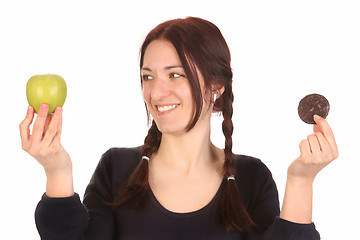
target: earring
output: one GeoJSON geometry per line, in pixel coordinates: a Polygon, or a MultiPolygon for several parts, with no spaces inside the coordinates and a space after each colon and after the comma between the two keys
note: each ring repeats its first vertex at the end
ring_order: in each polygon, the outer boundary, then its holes
{"type": "Polygon", "coordinates": [[[214,96],[212,97],[214,97],[213,101],[215,104],[216,98],[217,100],[217,95],[215,93],[214,96]]]}

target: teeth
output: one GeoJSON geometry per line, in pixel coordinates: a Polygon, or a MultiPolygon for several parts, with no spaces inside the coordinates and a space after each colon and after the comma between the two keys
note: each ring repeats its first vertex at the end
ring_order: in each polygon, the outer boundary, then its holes
{"type": "Polygon", "coordinates": [[[158,110],[161,112],[164,112],[175,108],[177,106],[175,105],[171,105],[167,106],[161,106],[163,107],[158,106],[158,110]]]}

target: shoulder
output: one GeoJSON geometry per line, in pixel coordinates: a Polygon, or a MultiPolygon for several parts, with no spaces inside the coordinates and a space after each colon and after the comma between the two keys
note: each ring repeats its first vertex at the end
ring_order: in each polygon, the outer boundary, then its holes
{"type": "Polygon", "coordinates": [[[275,217],[279,215],[280,212],[278,194],[276,184],[269,169],[260,159],[248,156],[240,155],[236,155],[234,165],[236,169],[236,181],[240,195],[252,219],[256,222],[259,227],[268,227],[273,221],[275,217]]]}
{"type": "Polygon", "coordinates": [[[249,173],[253,174],[256,173],[270,173],[270,171],[267,167],[260,159],[253,157],[245,155],[240,155],[236,154],[234,160],[234,166],[237,172],[242,174],[249,173]]]}
{"type": "Polygon", "coordinates": [[[110,161],[115,162],[119,161],[123,162],[132,161],[135,159],[140,157],[141,153],[140,148],[141,150],[141,146],[137,147],[128,148],[124,147],[113,147],[109,149],[102,155],[102,159],[100,160],[106,161],[110,161]]]}
{"type": "Polygon", "coordinates": [[[130,176],[132,172],[136,167],[141,160],[141,146],[137,147],[130,148],[118,147],[114,147],[107,150],[102,156],[100,160],[98,165],[98,169],[100,168],[107,172],[108,175],[119,181],[123,180],[130,176]]]}
{"type": "Polygon", "coordinates": [[[243,199],[245,205],[250,213],[253,214],[255,210],[253,210],[265,205],[267,206],[262,210],[264,211],[267,209],[272,209],[271,218],[270,216],[272,222],[274,215],[278,213],[279,204],[278,203],[278,193],[277,189],[276,184],[269,169],[260,159],[248,156],[240,155],[236,155],[234,164],[236,171],[236,177],[235,177],[239,192],[243,199]]]}
{"type": "Polygon", "coordinates": [[[141,154],[140,147],[133,148],[112,148],[108,149],[105,153],[103,153],[99,162],[86,189],[84,197],[84,202],[87,207],[95,207],[97,203],[96,199],[100,198],[107,202],[111,202],[113,198],[118,192],[119,186],[123,182],[129,177],[138,164],[141,158],[140,156],[141,154]]]}
{"type": "Polygon", "coordinates": [[[236,171],[236,181],[238,185],[244,188],[255,189],[264,187],[264,185],[273,185],[274,181],[271,172],[267,166],[259,159],[254,157],[243,155],[235,155],[234,164],[236,171]]]}

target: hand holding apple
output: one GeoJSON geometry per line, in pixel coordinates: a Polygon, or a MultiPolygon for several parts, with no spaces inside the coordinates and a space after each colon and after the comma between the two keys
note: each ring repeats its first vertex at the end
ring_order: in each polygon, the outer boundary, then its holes
{"type": "Polygon", "coordinates": [[[61,76],[54,74],[48,74],[44,75],[37,75],[33,76],[28,80],[26,88],[26,92],[29,105],[33,106],[36,113],[38,113],[41,104],[46,103],[49,107],[48,114],[54,113],[56,107],[60,106],[62,107],[65,101],[67,93],[67,88],[65,80],[61,76]]]}
{"type": "Polygon", "coordinates": [[[50,197],[68,197],[73,195],[72,163],[69,155],[60,142],[60,140],[62,129],[62,107],[57,107],[54,114],[48,115],[48,104],[41,104],[40,108],[33,126],[32,132],[31,134],[30,127],[34,119],[34,108],[29,106],[26,116],[19,126],[22,148],[40,163],[43,167],[47,176],[46,195],[50,197]]]}
{"type": "Polygon", "coordinates": [[[26,91],[29,104],[28,110],[25,118],[19,125],[22,148],[40,163],[44,168],[47,177],[46,190],[46,195],[50,197],[68,197],[74,195],[72,172],[72,163],[69,155],[60,142],[62,127],[62,109],[66,96],[67,91],[66,84],[63,78],[58,75],[50,74],[45,75],[37,75],[30,78],[27,84],[26,91]],[[38,114],[33,124],[35,112],[38,114]],[[30,127],[33,122],[32,133],[30,127]]]}

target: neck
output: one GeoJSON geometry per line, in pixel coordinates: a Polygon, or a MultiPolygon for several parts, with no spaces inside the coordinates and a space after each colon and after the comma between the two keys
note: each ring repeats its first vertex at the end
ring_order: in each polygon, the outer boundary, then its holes
{"type": "Polygon", "coordinates": [[[176,135],[166,134],[162,134],[161,144],[156,154],[156,158],[164,164],[168,165],[170,167],[178,169],[186,174],[196,171],[200,168],[214,166],[214,164],[219,158],[220,153],[218,148],[217,148],[211,143],[210,136],[210,121],[207,121],[208,124],[196,124],[195,127],[188,132],[176,135]]]}

